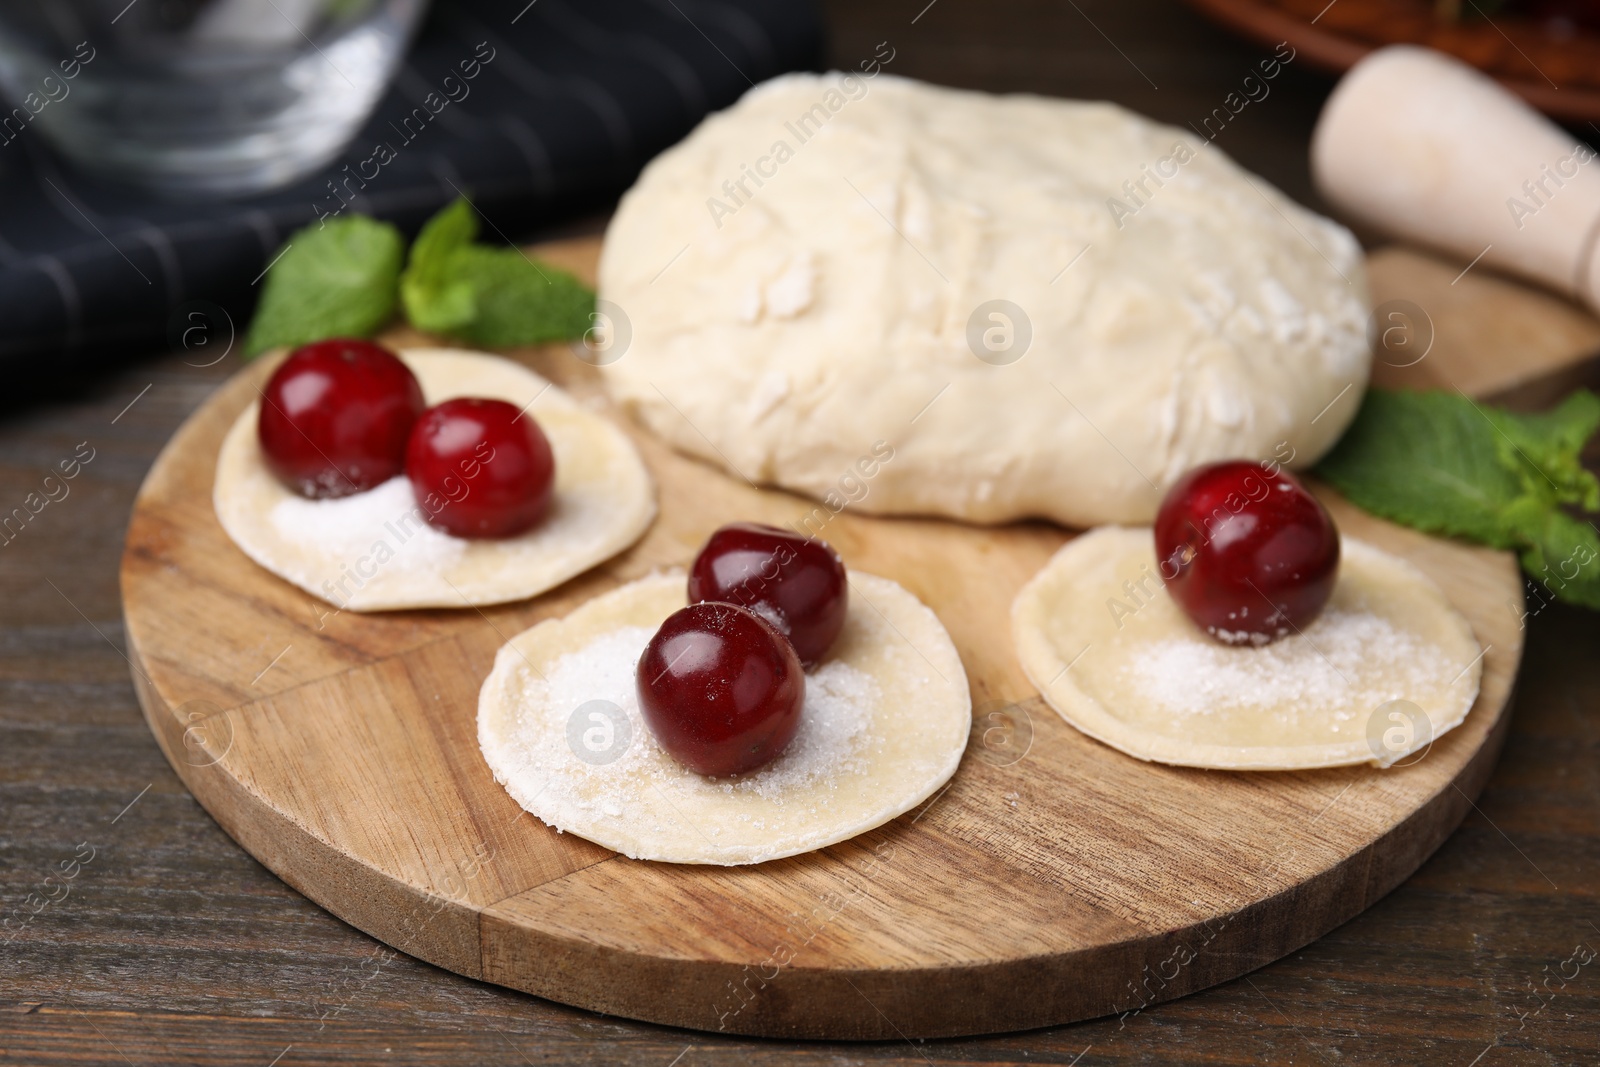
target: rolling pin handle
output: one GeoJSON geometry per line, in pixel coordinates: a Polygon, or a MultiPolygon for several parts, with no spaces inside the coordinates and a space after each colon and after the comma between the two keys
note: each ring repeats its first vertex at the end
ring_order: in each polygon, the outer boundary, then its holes
{"type": "Polygon", "coordinates": [[[1465,262],[1478,262],[1532,278],[1600,311],[1600,163],[1593,148],[1578,141],[1481,72],[1439,52],[1401,44],[1377,50],[1355,65],[1337,86],[1324,109],[1312,139],[1312,171],[1320,192],[1343,213],[1377,230],[1448,251],[1465,262]]]}

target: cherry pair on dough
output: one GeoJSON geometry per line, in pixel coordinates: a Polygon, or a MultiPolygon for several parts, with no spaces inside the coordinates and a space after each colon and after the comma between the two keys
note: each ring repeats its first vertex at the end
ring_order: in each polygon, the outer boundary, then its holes
{"type": "Polygon", "coordinates": [[[844,564],[827,543],[763,524],[734,523],[715,530],[692,565],[687,583],[688,605],[669,616],[649,642],[635,669],[640,711],[659,743],[681,764],[705,776],[731,776],[755,770],[777,758],[791,742],[800,725],[806,687],[803,668],[816,668],[838,637],[848,614],[848,587],[844,564]]]}
{"type": "Polygon", "coordinates": [[[257,433],[267,466],[290,488],[311,499],[331,499],[371,490],[404,472],[419,500],[434,500],[438,506],[423,510],[426,521],[454,537],[507,539],[534,527],[547,511],[555,481],[554,457],[548,440],[533,417],[501,399],[458,396],[427,409],[416,375],[388,349],[363,339],[337,338],[302,346],[281,363],[263,390],[257,433]]]}
{"type": "MultiPolygon", "coordinates": [[[[453,465],[437,476],[437,490],[405,478],[405,458],[391,448],[410,435],[392,431],[385,466],[349,480],[357,487],[387,475],[377,487],[351,492],[344,476],[360,473],[347,462],[327,480],[349,495],[308,497],[272,466],[261,441],[262,411],[271,407],[265,394],[238,416],[218,455],[213,498],[217,517],[230,538],[252,560],[338,610],[352,612],[426,608],[461,608],[523,600],[549,590],[633,545],[655,519],[655,491],[649,471],[626,431],[552,382],[511,360],[477,352],[427,348],[398,350],[398,360],[420,386],[424,404],[449,412],[465,397],[498,402],[510,410],[501,422],[524,432],[534,417],[553,454],[553,484],[542,515],[527,530],[511,536],[461,536],[431,520],[434,513],[490,499],[490,468],[502,467],[507,449],[494,438],[465,434],[465,445],[441,453],[453,465]]],[[[401,390],[401,423],[417,414],[405,390],[401,390]]]]}

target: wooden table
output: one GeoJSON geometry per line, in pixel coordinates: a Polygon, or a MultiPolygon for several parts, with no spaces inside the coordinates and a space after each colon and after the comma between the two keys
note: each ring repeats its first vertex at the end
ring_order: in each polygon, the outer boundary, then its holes
{"type": "MultiPolygon", "coordinates": [[[[116,577],[126,517],[138,482],[178,423],[235,367],[234,357],[204,369],[171,355],[134,366],[69,396],[0,398],[0,513],[22,504],[61,459],[94,451],[81,473],[0,550],[0,921],[0,1063],[289,1065],[321,1063],[532,1064],[625,1062],[687,1067],[710,1063],[1451,1064],[1461,1067],[1592,1063],[1600,1059],[1600,956],[1572,976],[1577,960],[1600,950],[1600,615],[1552,606],[1529,618],[1528,648],[1511,736],[1495,776],[1459,831],[1409,882],[1360,917],[1298,953],[1236,982],[1137,1015],[1018,1035],[942,1042],[798,1046],[727,1039],[601,1017],[462,979],[399,955],[319,910],[273,877],[224,835],[178,783],[143,725],[124,660],[116,577]]],[[[1019,2],[831,2],[834,64],[851,67],[885,39],[896,49],[892,72],[965,86],[1111,98],[1170,122],[1207,114],[1259,57],[1170,2],[1019,2]]],[[[1308,203],[1306,139],[1329,82],[1293,65],[1218,140],[1240,160],[1308,203]]]]}

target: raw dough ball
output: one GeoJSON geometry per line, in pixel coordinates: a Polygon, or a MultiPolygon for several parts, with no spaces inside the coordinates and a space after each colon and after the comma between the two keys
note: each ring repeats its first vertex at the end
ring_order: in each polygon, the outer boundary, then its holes
{"type": "Polygon", "coordinates": [[[1191,131],[1157,125],[1112,104],[958,92],[883,75],[875,77],[788,75],[759,86],[652,162],[622,203],[609,229],[600,268],[600,294],[625,316],[632,339],[603,371],[611,391],[675,446],[751,478],[882,513],[936,513],[989,524],[1035,515],[1078,526],[1152,519],[1163,489],[1193,465],[1229,456],[1315,462],[1353,417],[1368,375],[1367,298],[1360,250],[1347,230],[1298,206],[1191,131]],[[856,466],[881,440],[893,460],[856,466]]]}
{"type": "Polygon", "coordinates": [[[856,836],[908,811],[934,793],[955,772],[969,737],[972,705],[959,656],[936,615],[896,582],[854,572],[846,627],[819,667],[809,673],[802,724],[793,742],[773,764],[737,778],[705,778],[680,766],[655,742],[637,707],[633,668],[659,623],[686,602],[684,574],[654,574],[596,598],[562,619],[546,620],[503,645],[479,697],[479,742],[486,762],[514,799],[546,823],[637,859],[723,865],[756,863],[809,851],[856,836]]]}
{"type": "Polygon", "coordinates": [[[1460,724],[1478,697],[1483,654],[1466,620],[1452,607],[1436,584],[1406,561],[1356,539],[1343,538],[1339,581],[1325,610],[1305,631],[1261,647],[1223,645],[1200,632],[1165,591],[1157,572],[1153,537],[1150,529],[1108,527],[1089,532],[1065,545],[1019,594],[1012,608],[1013,639],[1022,668],[1050,705],[1081,731],[1138,758],[1181,765],[1233,769],[1286,769],[1400,761],[1460,724]]]}
{"type": "Polygon", "coordinates": [[[645,532],[655,515],[654,489],[648,471],[628,435],[606,418],[584,409],[561,389],[515,362],[485,354],[449,349],[413,349],[396,353],[415,372],[429,406],[453,397],[472,396],[505,400],[531,412],[548,438],[556,458],[556,483],[549,512],[535,527],[517,537],[495,540],[461,540],[427,525],[408,480],[402,475],[366,492],[338,499],[312,500],[298,496],[275,477],[263,461],[257,434],[257,403],[240,414],[219,452],[213,499],[219,523],[246,555],[273,573],[343,610],[362,611],[431,607],[466,607],[520,600],[549,590],[629,547],[645,532]]]}

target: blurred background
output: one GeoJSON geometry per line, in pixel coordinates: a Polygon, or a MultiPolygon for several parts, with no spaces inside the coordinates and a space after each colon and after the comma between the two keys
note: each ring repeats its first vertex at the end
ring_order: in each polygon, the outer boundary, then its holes
{"type": "MultiPolygon", "coordinates": [[[[890,47],[889,73],[957,87],[1109,100],[1178,127],[1202,121],[1283,40],[1297,56],[1216,138],[1216,146],[1302,203],[1326,212],[1309,174],[1312,129],[1341,69],[1377,43],[1424,40],[1472,59],[1551,111],[1573,137],[1600,142],[1591,100],[1600,71],[1594,2],[1482,0],[472,0],[46,0],[0,3],[0,223],[0,488],[9,509],[38,487],[40,473],[85,446],[95,457],[71,495],[0,553],[0,876],[10,901],[87,837],[101,850],[65,905],[47,910],[25,940],[0,946],[0,1063],[598,1063],[926,1063],[1450,1063],[1461,1067],[1592,1062],[1600,1035],[1593,970],[1557,1007],[1520,1027],[1514,999],[1583,937],[1596,872],[1600,615],[1555,604],[1531,616],[1514,733],[1477,811],[1418,874],[1355,921],[1246,979],[1152,1010],[1125,1031],[1115,1021],[961,1041],[788,1049],[606,1018],[460,978],[394,952],[311,904],[238,847],[195,802],[163,758],[139,711],[124,653],[118,571],[128,514],[141,481],[178,426],[240,365],[239,345],[270,264],[293,232],[337,211],[389,218],[408,233],[462,192],[483,212],[485,241],[521,243],[600,232],[616,199],[651,157],[757,82],[790,69],[850,68],[890,47]]],[[[1574,306],[1542,293],[1540,322],[1571,322],[1571,345],[1599,349],[1600,327],[1574,306]]],[[[1438,265],[1440,299],[1471,289],[1449,282],[1463,264],[1438,265]]]]}
{"type": "Polygon", "coordinates": [[[1418,40],[1449,50],[1492,72],[1585,135],[1600,108],[1600,7],[1588,0],[1338,0],[1144,0],[1134,3],[1009,0],[1004,3],[768,0],[407,0],[10,0],[0,4],[0,89],[12,109],[0,119],[0,363],[12,385],[7,404],[60,389],[109,364],[241,331],[259,295],[262,272],[295,229],[349,210],[392,220],[409,233],[455,195],[469,194],[502,240],[524,241],[597,226],[646,160],[757,82],[790,69],[852,68],[885,45],[895,55],[888,72],[948,85],[1112,100],[1179,127],[1202,120],[1280,40],[1297,58],[1215,143],[1301,201],[1321,208],[1309,179],[1306,148],[1313,121],[1339,70],[1381,43],[1418,40]],[[1547,89],[1545,74],[1562,79],[1562,93],[1547,89]]]}

